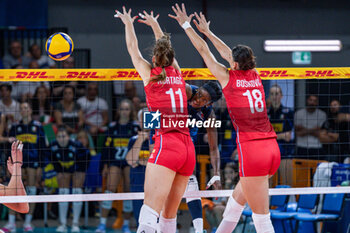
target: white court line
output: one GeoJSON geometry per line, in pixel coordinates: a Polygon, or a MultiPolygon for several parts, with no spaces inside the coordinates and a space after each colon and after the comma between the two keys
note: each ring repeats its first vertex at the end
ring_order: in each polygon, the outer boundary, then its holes
{"type": "MultiPolygon", "coordinates": [[[[140,192],[136,193],[128,193],[96,194],[81,194],[59,195],[45,195],[23,196],[4,196],[0,197],[0,203],[21,203],[25,202],[32,203],[55,202],[65,202],[88,201],[94,201],[117,200],[136,200],[144,198],[144,194],[140,192]]],[[[269,192],[270,195],[285,195],[308,194],[316,194],[339,193],[350,193],[350,187],[316,187],[314,188],[278,188],[270,189],[269,192]]],[[[188,197],[192,198],[197,197],[227,197],[231,195],[233,190],[210,190],[206,191],[196,191],[186,192],[183,197],[188,197]]]]}

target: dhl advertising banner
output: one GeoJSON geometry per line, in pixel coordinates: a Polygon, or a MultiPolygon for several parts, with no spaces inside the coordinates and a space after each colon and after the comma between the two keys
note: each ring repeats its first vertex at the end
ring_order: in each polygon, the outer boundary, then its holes
{"type": "MultiPolygon", "coordinates": [[[[134,80],[141,80],[141,79],[138,73],[135,69],[0,69],[0,82],[3,81],[111,81],[134,80]]],[[[328,68],[259,68],[257,69],[262,79],[268,80],[299,79],[345,79],[350,78],[350,67],[330,67],[328,68]]],[[[204,68],[182,68],[182,74],[185,80],[211,80],[215,79],[208,69],[204,68]]]]}

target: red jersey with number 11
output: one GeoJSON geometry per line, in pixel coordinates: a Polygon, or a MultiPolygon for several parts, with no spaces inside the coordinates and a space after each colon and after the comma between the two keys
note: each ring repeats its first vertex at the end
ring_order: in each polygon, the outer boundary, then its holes
{"type": "Polygon", "coordinates": [[[229,114],[237,133],[237,142],[240,143],[247,141],[259,139],[275,138],[277,137],[267,115],[265,99],[265,95],[261,79],[257,73],[253,70],[229,70],[229,83],[222,89],[226,100],[229,114]]]}
{"type": "MultiPolygon", "coordinates": [[[[161,113],[160,120],[161,118],[160,129],[155,129],[155,136],[174,131],[183,133],[189,135],[189,130],[186,124],[188,117],[187,103],[186,86],[185,82],[182,77],[181,72],[177,70],[171,66],[169,66],[164,68],[166,72],[166,80],[154,82],[150,81],[148,85],[144,87],[146,95],[146,99],[148,108],[151,112],[155,112],[159,111],[161,113]]],[[[162,68],[158,67],[151,70],[151,80],[155,75],[159,75],[162,71],[162,68]]]]}

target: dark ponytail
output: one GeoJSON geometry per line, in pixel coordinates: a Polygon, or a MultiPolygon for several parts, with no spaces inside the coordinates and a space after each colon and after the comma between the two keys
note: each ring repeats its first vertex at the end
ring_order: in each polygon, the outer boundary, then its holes
{"type": "Polygon", "coordinates": [[[166,34],[156,41],[156,43],[153,50],[153,55],[155,58],[155,63],[156,67],[160,67],[162,68],[162,72],[161,73],[157,75],[153,75],[152,81],[155,82],[161,81],[165,80],[166,76],[166,72],[164,67],[170,66],[173,63],[175,55],[175,52],[171,45],[170,36],[171,35],[166,34]]]}
{"type": "Polygon", "coordinates": [[[232,50],[232,54],[234,61],[238,63],[239,65],[239,69],[242,70],[250,70],[255,68],[256,66],[255,55],[254,57],[253,52],[251,48],[245,45],[236,45],[232,50]]]}

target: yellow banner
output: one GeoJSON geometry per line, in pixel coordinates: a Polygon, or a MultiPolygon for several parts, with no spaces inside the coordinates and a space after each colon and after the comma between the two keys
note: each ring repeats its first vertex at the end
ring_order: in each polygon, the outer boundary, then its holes
{"type": "MultiPolygon", "coordinates": [[[[0,69],[0,81],[111,81],[134,80],[141,80],[138,72],[134,69],[0,69]]],[[[350,78],[350,67],[327,67],[325,68],[259,68],[257,69],[262,79],[268,80],[299,79],[345,79],[350,78]]],[[[183,68],[182,74],[185,80],[213,80],[215,78],[207,68],[183,68]]]]}

